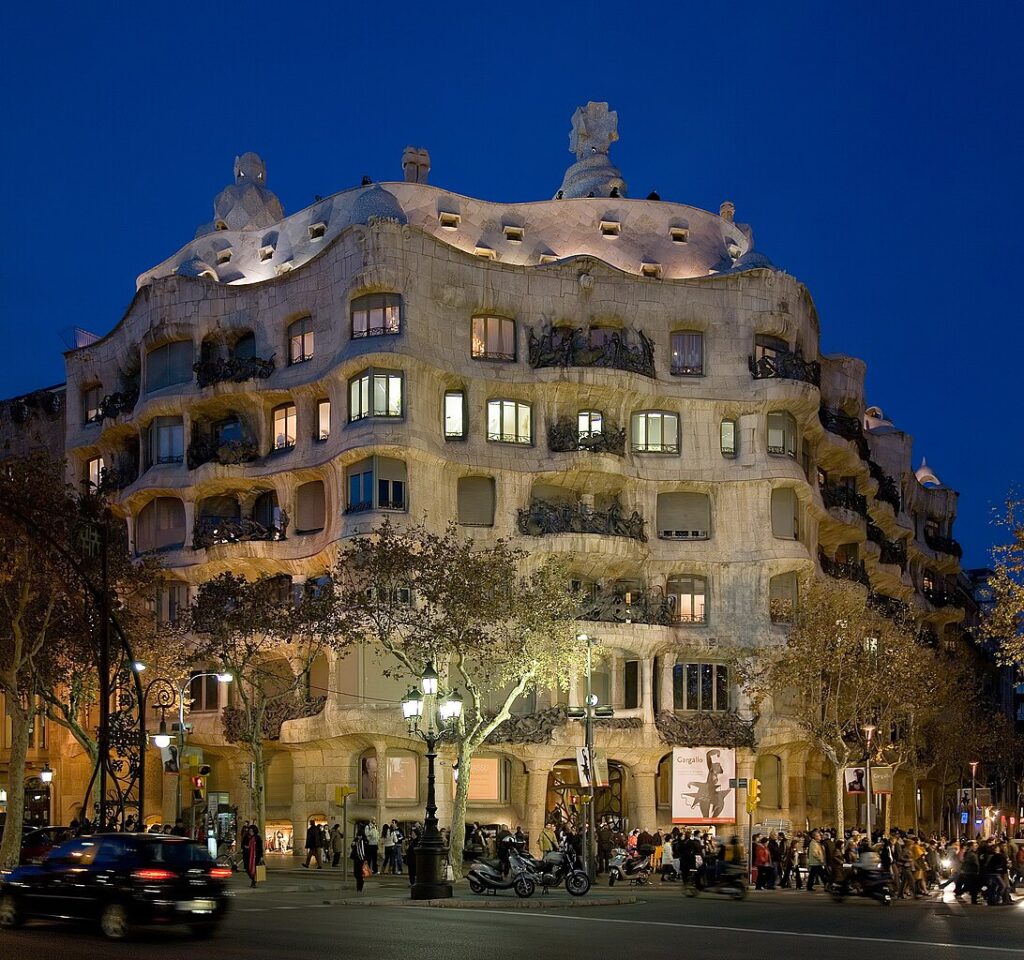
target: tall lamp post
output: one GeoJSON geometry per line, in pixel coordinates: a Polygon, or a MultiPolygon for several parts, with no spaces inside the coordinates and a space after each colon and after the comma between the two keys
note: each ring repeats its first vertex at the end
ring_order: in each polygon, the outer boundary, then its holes
{"type": "Polygon", "coordinates": [[[970,764],[972,781],[971,796],[970,829],[968,835],[969,839],[973,838],[976,828],[976,815],[977,811],[976,792],[976,772],[979,765],[980,761],[971,761],[970,764]]]}
{"type": "Polygon", "coordinates": [[[599,698],[593,693],[592,658],[593,638],[586,634],[578,634],[577,639],[586,643],[586,691],[584,708],[570,708],[567,712],[568,718],[584,721],[585,747],[588,768],[590,772],[588,787],[586,828],[583,832],[583,859],[585,868],[592,881],[596,875],[596,783],[597,771],[595,760],[593,721],[595,717],[606,718],[615,715],[611,706],[599,706],[599,698]]]}
{"type": "Polygon", "coordinates": [[[455,727],[462,713],[463,701],[457,690],[453,690],[445,697],[438,700],[439,678],[432,663],[428,663],[421,677],[419,689],[411,687],[402,701],[403,714],[408,724],[409,733],[420,737],[426,742],[428,764],[427,793],[423,835],[416,849],[416,881],[411,888],[411,900],[441,899],[452,897],[453,889],[444,877],[442,865],[447,852],[438,828],[435,782],[436,747],[439,741],[455,727]],[[428,725],[425,731],[420,729],[420,723],[425,715],[428,725]]]}
{"type": "Polygon", "coordinates": [[[875,725],[869,723],[861,726],[866,738],[867,751],[866,770],[866,795],[867,799],[866,814],[866,828],[869,844],[873,843],[873,814],[872,805],[873,797],[871,777],[871,746],[873,734],[877,729],[875,725]]]}

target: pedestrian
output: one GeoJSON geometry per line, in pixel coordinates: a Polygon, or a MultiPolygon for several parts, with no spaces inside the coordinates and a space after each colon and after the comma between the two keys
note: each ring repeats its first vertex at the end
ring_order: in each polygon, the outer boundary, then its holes
{"type": "Polygon", "coordinates": [[[558,846],[554,831],[554,825],[550,821],[545,823],[538,841],[541,858],[546,854],[557,850],[558,846]]]}
{"type": "Polygon", "coordinates": [[[172,835],[180,837],[188,837],[188,831],[185,826],[182,818],[177,818],[171,833],[172,835]]]}
{"type": "Polygon", "coordinates": [[[824,887],[826,883],[824,870],[825,862],[825,854],[820,831],[814,830],[807,847],[807,864],[808,868],[807,891],[813,892],[816,881],[820,881],[824,887]]]}
{"type": "Polygon", "coordinates": [[[381,866],[380,870],[382,874],[393,873],[392,861],[394,841],[391,832],[391,827],[389,823],[384,823],[381,829],[380,847],[382,851],[381,866]]]}
{"type": "Polygon", "coordinates": [[[977,904],[981,886],[981,866],[977,850],[977,844],[973,840],[968,842],[962,860],[956,887],[954,891],[954,898],[959,900],[965,890],[970,895],[972,904],[977,904]]]}
{"type": "Polygon", "coordinates": [[[372,817],[369,822],[364,828],[364,839],[365,841],[369,867],[372,874],[377,874],[378,870],[378,846],[381,838],[379,829],[375,821],[372,817]]]}
{"type": "MultiPolygon", "coordinates": [[[[417,871],[417,848],[420,841],[421,833],[419,825],[414,825],[411,831],[407,848],[407,859],[409,880],[410,886],[414,885],[416,881],[417,871]]],[[[479,823],[476,828],[479,830],[479,823]]]]}
{"type": "Polygon", "coordinates": [[[363,891],[365,877],[371,870],[368,860],[371,849],[376,849],[371,847],[367,839],[367,825],[359,824],[357,828],[356,836],[351,845],[350,857],[353,863],[353,871],[355,879],[357,892],[363,891]]]}
{"type": "Polygon", "coordinates": [[[392,855],[393,873],[400,875],[403,873],[403,858],[402,847],[405,837],[395,818],[391,823],[391,835],[394,841],[392,851],[392,855]]]}
{"type": "Polygon", "coordinates": [[[257,884],[257,868],[263,864],[263,846],[260,841],[259,832],[255,825],[247,827],[242,839],[245,868],[251,882],[250,886],[255,888],[257,884]]]}
{"type": "Polygon", "coordinates": [[[332,857],[332,867],[336,867],[340,864],[340,859],[344,851],[344,836],[338,823],[332,825],[330,836],[330,845],[332,857]]]}
{"type": "Polygon", "coordinates": [[[307,828],[304,847],[306,851],[306,857],[303,867],[308,868],[312,859],[316,858],[317,864],[317,869],[322,869],[321,856],[321,849],[323,845],[320,834],[320,826],[311,818],[307,828]]]}

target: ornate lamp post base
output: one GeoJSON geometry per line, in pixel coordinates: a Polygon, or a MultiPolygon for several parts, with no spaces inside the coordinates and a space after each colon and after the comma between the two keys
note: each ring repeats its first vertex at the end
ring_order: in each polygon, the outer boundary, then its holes
{"type": "Polygon", "coordinates": [[[415,851],[417,876],[416,882],[411,886],[411,900],[422,900],[445,899],[453,897],[453,886],[444,877],[443,864],[445,856],[445,849],[439,844],[437,848],[421,843],[415,851]]]}

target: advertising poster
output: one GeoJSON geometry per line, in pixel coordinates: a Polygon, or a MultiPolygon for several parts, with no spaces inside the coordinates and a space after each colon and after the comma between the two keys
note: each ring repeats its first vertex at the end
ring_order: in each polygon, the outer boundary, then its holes
{"type": "Polygon", "coordinates": [[[874,794],[886,794],[890,795],[893,793],[894,775],[894,769],[890,766],[878,766],[872,765],[871,770],[871,789],[874,794]]]}
{"type": "Polygon", "coordinates": [[[847,794],[862,794],[866,793],[866,768],[862,766],[844,768],[844,781],[847,794]]]}
{"type": "Polygon", "coordinates": [[[606,753],[598,748],[594,750],[593,764],[589,760],[586,747],[578,747],[577,752],[577,764],[579,779],[581,787],[590,787],[592,776],[595,787],[609,787],[608,763],[606,753]]]}
{"type": "Polygon", "coordinates": [[[679,824],[708,825],[735,823],[736,817],[736,791],[728,785],[731,778],[735,778],[735,751],[729,748],[707,747],[674,747],[673,751],[672,774],[672,821],[679,824]]]}

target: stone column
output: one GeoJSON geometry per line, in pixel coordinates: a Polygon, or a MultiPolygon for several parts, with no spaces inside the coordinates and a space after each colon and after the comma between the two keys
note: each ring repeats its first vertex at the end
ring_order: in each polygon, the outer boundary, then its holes
{"type": "Polygon", "coordinates": [[[663,654],[660,663],[660,711],[674,711],[674,676],[673,671],[676,661],[676,654],[663,654]]]}
{"type": "Polygon", "coordinates": [[[646,657],[641,660],[641,701],[643,722],[648,725],[653,725],[654,721],[653,692],[653,667],[654,661],[653,657],[646,657]]]}
{"type": "Polygon", "coordinates": [[[620,655],[613,653],[610,657],[609,663],[610,681],[610,693],[611,705],[616,709],[622,709],[624,702],[624,681],[623,674],[622,659],[620,655]]]}
{"type": "Polygon", "coordinates": [[[634,768],[633,775],[633,785],[636,796],[635,806],[636,814],[636,821],[630,826],[645,829],[653,833],[657,826],[656,783],[656,771],[650,768],[650,764],[645,763],[634,768]]]}
{"type": "Polygon", "coordinates": [[[794,830],[802,830],[805,826],[807,817],[806,760],[806,752],[800,747],[790,749],[783,761],[785,771],[783,801],[788,810],[788,817],[792,822],[794,830]]]}
{"type": "Polygon", "coordinates": [[[375,741],[373,745],[377,761],[377,789],[376,810],[374,814],[378,828],[384,823],[387,813],[387,745],[385,741],[375,741]]]}
{"type": "Polygon", "coordinates": [[[546,809],[548,778],[551,764],[547,760],[533,759],[526,762],[528,777],[525,819],[525,828],[530,838],[530,852],[539,856],[539,838],[543,828],[546,809]]]}

